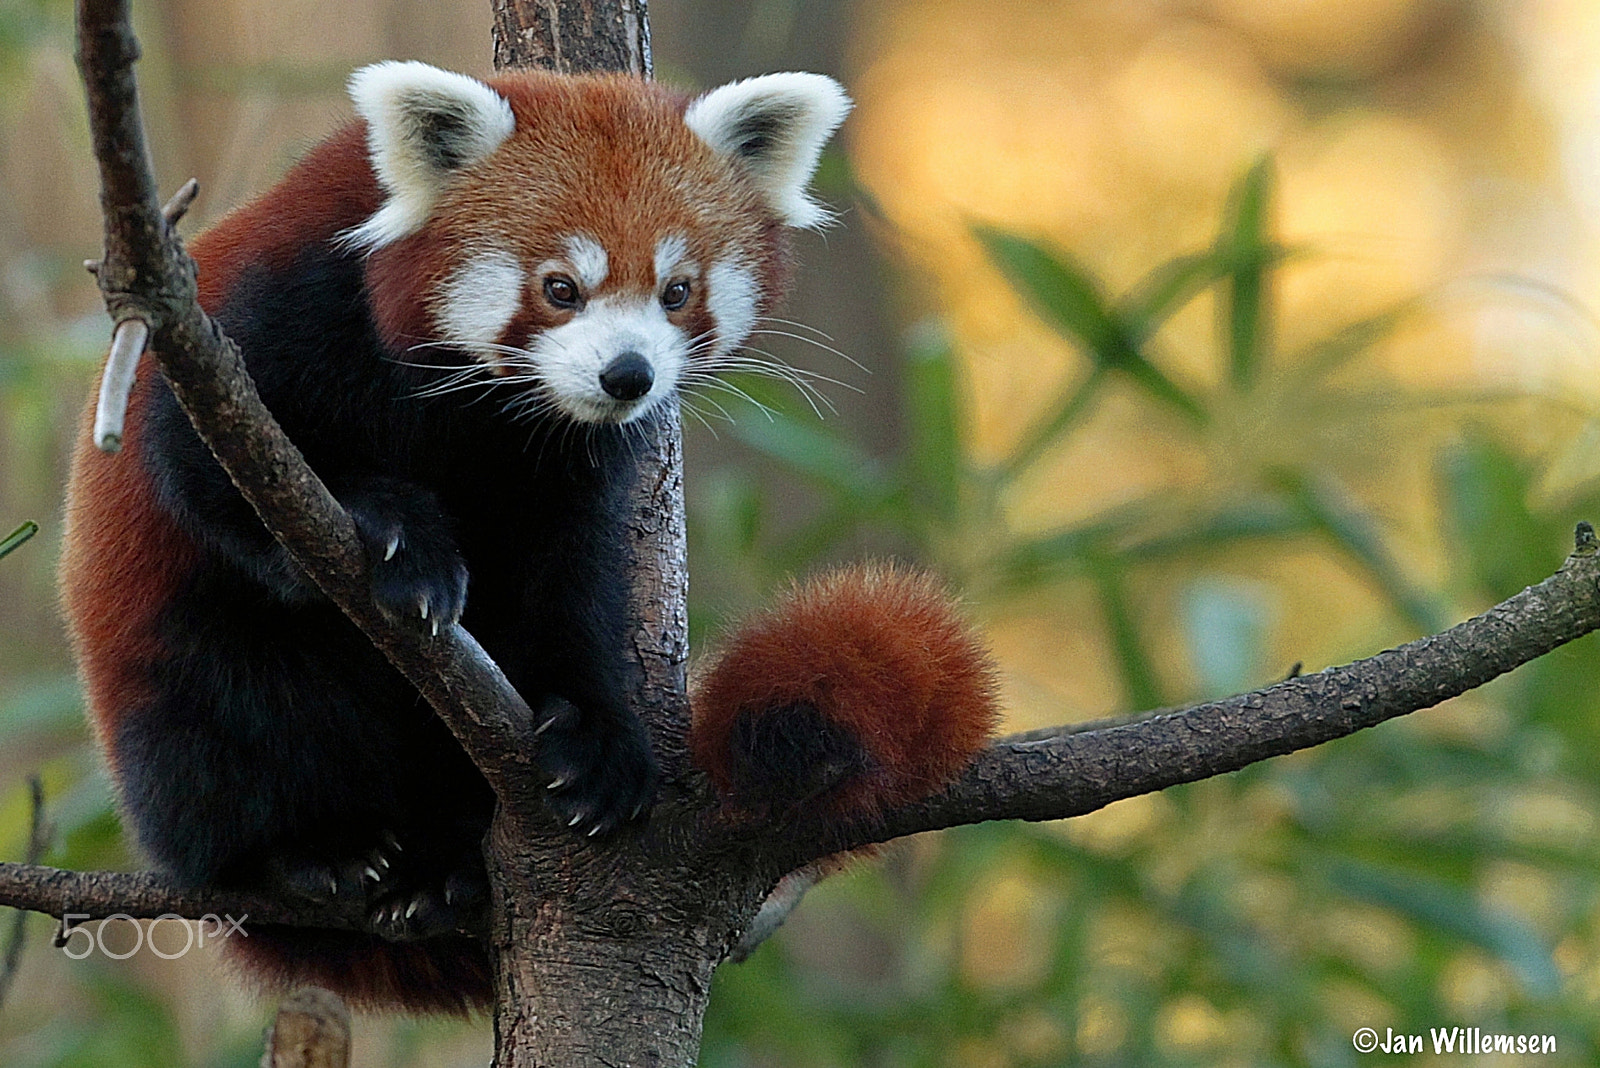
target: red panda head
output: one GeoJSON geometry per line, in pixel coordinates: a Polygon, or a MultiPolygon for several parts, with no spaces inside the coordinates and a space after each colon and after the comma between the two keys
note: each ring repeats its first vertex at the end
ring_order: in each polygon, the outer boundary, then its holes
{"type": "Polygon", "coordinates": [[[366,125],[370,162],[386,199],[378,211],[343,239],[368,252],[366,285],[384,341],[398,349],[444,344],[465,351],[493,373],[527,387],[528,409],[586,422],[627,423],[669,396],[694,368],[711,369],[740,346],[785,285],[788,227],[817,227],[829,217],[805,192],[823,146],[851,106],[838,83],[816,74],[773,74],[726,85],[691,100],[666,88],[623,76],[575,77],[526,72],[482,82],[417,63],[389,62],[361,69],[351,79],[351,96],[366,125]]]}

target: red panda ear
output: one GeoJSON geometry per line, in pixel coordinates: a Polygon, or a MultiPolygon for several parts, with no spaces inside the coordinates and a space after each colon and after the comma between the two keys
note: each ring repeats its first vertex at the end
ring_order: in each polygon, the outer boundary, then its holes
{"type": "Polygon", "coordinates": [[[830,214],[807,195],[806,189],[816,169],[822,148],[853,106],[841,86],[831,78],[813,73],[778,73],[742,80],[712,90],[690,103],[685,115],[685,123],[716,152],[736,158],[751,172],[771,208],[791,227],[817,227],[829,221],[830,214]]]}
{"type": "Polygon", "coordinates": [[[502,144],[514,129],[515,121],[509,103],[490,87],[475,79],[420,63],[390,61],[364,67],[353,74],[347,87],[358,114],[367,122],[370,160],[378,181],[390,198],[372,218],[346,235],[346,240],[359,248],[376,249],[417,231],[427,219],[436,196],[455,171],[484,159],[502,144]]]}

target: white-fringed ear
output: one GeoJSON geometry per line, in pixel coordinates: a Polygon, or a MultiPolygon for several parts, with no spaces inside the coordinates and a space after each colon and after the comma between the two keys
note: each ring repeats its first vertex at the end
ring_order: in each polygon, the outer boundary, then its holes
{"type": "Polygon", "coordinates": [[[815,227],[828,222],[830,214],[807,195],[806,189],[816,169],[822,148],[853,106],[841,86],[831,78],[813,73],[778,73],[742,80],[713,89],[691,103],[684,117],[687,125],[717,152],[738,158],[751,171],[771,207],[792,227],[815,227]]]}
{"type": "Polygon", "coordinates": [[[360,68],[351,77],[347,88],[358,114],[367,121],[370,161],[388,200],[368,221],[347,233],[346,241],[371,251],[418,231],[425,222],[437,195],[455,171],[484,159],[502,144],[514,129],[515,121],[509,103],[487,85],[475,79],[420,63],[387,61],[360,68]]]}

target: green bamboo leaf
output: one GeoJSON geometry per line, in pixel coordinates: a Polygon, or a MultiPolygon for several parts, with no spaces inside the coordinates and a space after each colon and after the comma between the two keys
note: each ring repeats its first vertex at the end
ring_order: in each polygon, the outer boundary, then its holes
{"type": "Polygon", "coordinates": [[[1309,477],[1293,472],[1279,472],[1279,481],[1315,527],[1364,568],[1382,591],[1414,627],[1425,633],[1439,633],[1450,624],[1437,599],[1409,579],[1384,542],[1376,524],[1343,489],[1328,477],[1309,477]]]}
{"type": "Polygon", "coordinates": [[[718,553],[732,559],[743,559],[754,553],[764,525],[765,502],[761,488],[755,480],[740,472],[717,470],[703,481],[695,512],[697,526],[718,553]]]}
{"type": "Polygon", "coordinates": [[[1084,571],[1097,555],[1105,555],[1108,547],[1121,541],[1132,531],[1147,527],[1152,513],[1160,507],[1160,499],[1153,497],[1133,502],[1108,511],[1087,522],[1067,527],[1014,545],[998,559],[998,569],[1007,584],[1015,588],[1024,588],[1066,573],[1084,571]]]}
{"type": "Polygon", "coordinates": [[[1223,237],[1229,280],[1224,290],[1223,311],[1226,316],[1231,378],[1237,388],[1248,389],[1257,377],[1268,326],[1265,287],[1267,273],[1279,254],[1271,243],[1269,215],[1274,171],[1270,157],[1262,157],[1244,174],[1231,193],[1223,237]]]}
{"type": "Polygon", "coordinates": [[[1117,303],[1117,313],[1136,342],[1141,345],[1171,317],[1208,286],[1226,273],[1226,260],[1213,249],[1177,257],[1155,268],[1117,303]]]}
{"type": "Polygon", "coordinates": [[[1198,424],[1206,422],[1204,407],[1144,357],[1127,326],[1103,298],[1090,275],[1080,267],[1026,239],[980,225],[972,230],[996,266],[1043,320],[1063,336],[1082,345],[1097,368],[1118,370],[1128,375],[1149,394],[1178,409],[1198,424]]]}
{"type": "Polygon", "coordinates": [[[1559,536],[1532,514],[1527,504],[1535,475],[1528,465],[1484,432],[1473,432],[1466,441],[1444,451],[1440,458],[1438,478],[1447,527],[1464,551],[1463,558],[1477,586],[1495,602],[1505,599],[1543,576],[1560,551],[1559,536]]]}
{"type": "Polygon", "coordinates": [[[0,541],[0,558],[4,557],[18,548],[37,534],[40,528],[36,522],[27,521],[0,541]]]}
{"type": "Polygon", "coordinates": [[[1472,943],[1504,960],[1519,976],[1525,988],[1535,996],[1550,997],[1561,989],[1561,975],[1549,949],[1533,929],[1512,915],[1484,906],[1470,893],[1454,885],[1401,870],[1382,868],[1347,858],[1319,859],[1313,862],[1326,868],[1331,885],[1350,896],[1392,910],[1438,932],[1472,943]]]}
{"type": "Polygon", "coordinates": [[[1164,532],[1135,541],[1122,550],[1122,555],[1131,562],[1147,563],[1187,555],[1227,549],[1239,542],[1255,539],[1294,536],[1315,529],[1314,525],[1301,509],[1276,497],[1262,497],[1216,511],[1192,524],[1172,532],[1164,532]]]}
{"type": "Polygon", "coordinates": [[[1045,415],[1027,429],[1016,447],[1001,465],[998,473],[1002,480],[1011,480],[1024,471],[1084,417],[1105,381],[1107,371],[1098,365],[1089,375],[1068,385],[1048,407],[1045,415]]]}
{"type": "Polygon", "coordinates": [[[905,368],[909,449],[906,460],[908,481],[913,488],[912,500],[946,525],[954,521],[958,513],[965,452],[962,431],[964,415],[952,341],[942,325],[929,322],[914,330],[908,340],[905,368]]]}
{"type": "Polygon", "coordinates": [[[1373,315],[1348,324],[1326,337],[1308,345],[1295,356],[1293,375],[1296,390],[1310,389],[1321,379],[1337,371],[1387,337],[1408,317],[1417,311],[1418,303],[1415,299],[1400,302],[1373,315]]]}
{"type": "Polygon", "coordinates": [[[1057,332],[1082,344],[1097,364],[1116,367],[1128,360],[1128,340],[1090,275],[1075,263],[1051,253],[1032,241],[989,227],[974,227],[974,233],[1015,290],[1023,296],[1037,314],[1057,332]]]}
{"type": "Polygon", "coordinates": [[[773,411],[765,418],[749,418],[735,424],[734,434],[746,444],[826,489],[841,494],[866,506],[875,506],[889,495],[890,485],[877,461],[854,444],[824,430],[816,424],[801,421],[784,413],[773,411]]]}
{"type": "Polygon", "coordinates": [[[1098,588],[1106,625],[1112,645],[1128,708],[1139,710],[1161,708],[1164,704],[1153,661],[1143,643],[1125,585],[1125,570],[1122,561],[1103,554],[1093,554],[1090,558],[1090,571],[1098,588]]]}

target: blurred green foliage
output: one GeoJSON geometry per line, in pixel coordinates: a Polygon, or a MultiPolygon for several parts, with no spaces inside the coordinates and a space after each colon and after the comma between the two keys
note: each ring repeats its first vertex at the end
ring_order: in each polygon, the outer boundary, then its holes
{"type": "MultiPolygon", "coordinates": [[[[1600,948],[1600,777],[1595,764],[1600,648],[1590,637],[1487,687],[1471,729],[1439,730],[1423,716],[1151,798],[1121,834],[1078,834],[1061,825],[988,825],[949,832],[825,884],[748,964],[719,970],[704,1042],[707,1068],[998,1065],[1348,1065],[1387,1061],[1357,1055],[1350,1038],[1358,1026],[1425,1034],[1437,1026],[1558,1035],[1559,1065],[1600,1061],[1594,976],[1600,948]]],[[[871,536],[954,577],[991,618],[1023,599],[1084,582],[1096,592],[1127,708],[1148,708],[1267,684],[1278,671],[1263,646],[1271,606],[1256,583],[1228,575],[1229,552],[1267,555],[1321,548],[1366,576],[1403,631],[1434,631],[1451,622],[1453,605],[1483,606],[1545,576],[1559,563],[1577,519],[1600,513],[1600,486],[1588,485],[1558,506],[1535,504],[1541,469],[1505,442],[1491,410],[1445,439],[1433,488],[1451,546],[1448,575],[1431,586],[1407,574],[1335,450],[1314,446],[1331,424],[1360,433],[1401,408],[1428,408],[1440,399],[1401,394],[1344,372],[1404,321],[1412,306],[1395,307],[1294,354],[1276,350],[1272,317],[1273,274],[1289,255],[1271,236],[1272,165],[1264,159],[1239,179],[1212,246],[1170,261],[1118,298],[1068,257],[1012,233],[973,228],[991,260],[1042,321],[1082,350],[1087,366],[997,463],[978,464],[967,447],[959,360],[936,329],[919,328],[908,344],[901,455],[876,460],[801,407],[761,392],[769,416],[745,415],[734,433],[819,492],[814,516],[782,530],[770,492],[753,480],[713,487],[690,506],[693,528],[709,557],[766,561],[752,582],[772,581],[871,536]],[[1153,419],[1174,419],[1195,450],[1226,453],[1203,492],[1153,495],[1037,536],[1010,530],[1001,502],[1027,469],[1080,433],[1105,389],[1117,379],[1136,390],[1153,419]],[[1163,371],[1155,339],[1162,324],[1205,291],[1216,296],[1218,374],[1206,392],[1163,371]],[[1200,690],[1168,693],[1144,618],[1159,608],[1132,593],[1154,568],[1181,588],[1179,626],[1200,690]],[[1259,447],[1283,439],[1314,443],[1296,451],[1259,447]],[[1249,435],[1226,430],[1249,418],[1249,435]]]]}

